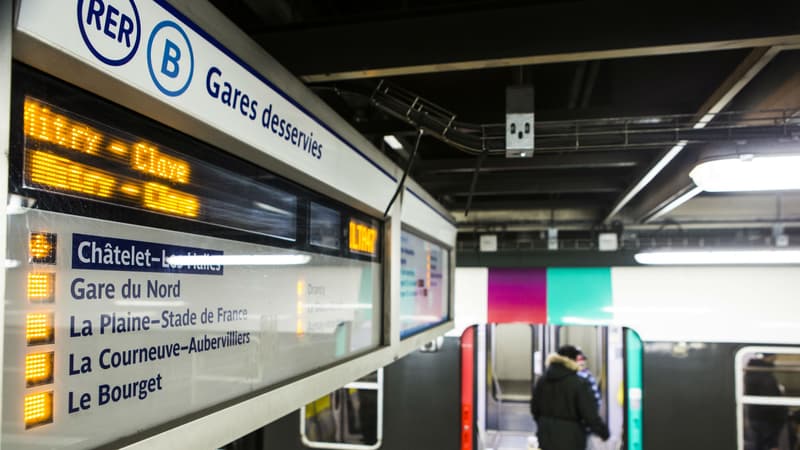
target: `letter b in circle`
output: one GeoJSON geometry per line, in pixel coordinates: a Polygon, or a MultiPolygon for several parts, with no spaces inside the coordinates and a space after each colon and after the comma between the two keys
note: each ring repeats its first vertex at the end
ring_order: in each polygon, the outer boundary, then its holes
{"type": "Polygon", "coordinates": [[[172,41],[166,38],[161,68],[161,73],[171,78],[176,78],[179,74],[179,62],[181,55],[180,48],[172,41]]]}
{"type": "Polygon", "coordinates": [[[172,21],[164,21],[156,25],[150,35],[147,48],[147,59],[149,73],[154,84],[163,94],[173,97],[181,95],[189,86],[193,77],[194,61],[192,47],[187,35],[181,27],[172,21]]]}

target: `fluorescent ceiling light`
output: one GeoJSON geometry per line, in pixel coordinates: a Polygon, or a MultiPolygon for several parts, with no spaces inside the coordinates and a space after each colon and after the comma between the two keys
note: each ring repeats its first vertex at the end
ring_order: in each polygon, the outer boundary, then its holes
{"type": "Polygon", "coordinates": [[[658,251],[637,253],[634,257],[638,263],[649,265],[700,265],[709,264],[720,265],[743,264],[800,264],[800,251],[796,250],[706,250],[704,251],[658,251]]]}
{"type": "Polygon", "coordinates": [[[682,140],[677,143],[641,178],[633,188],[629,189],[622,199],[618,201],[615,207],[609,212],[604,221],[608,221],[613,217],[626,205],[668,165],[685,147],[689,142],[686,140],[682,140]]]}
{"type": "Polygon", "coordinates": [[[704,162],[698,165],[690,172],[690,176],[697,186],[708,192],[757,191],[785,190],[800,189],[800,156],[761,156],[745,155],[737,158],[722,159],[704,162]]]}
{"type": "Polygon", "coordinates": [[[702,193],[703,189],[695,186],[695,187],[686,192],[675,199],[649,218],[646,220],[649,222],[661,217],[671,212],[678,207],[682,205],[696,196],[702,193]]]}
{"type": "Polygon", "coordinates": [[[403,146],[397,138],[393,135],[385,135],[383,139],[385,143],[395,150],[400,150],[404,147],[403,146]]]}
{"type": "Polygon", "coordinates": [[[171,265],[176,266],[209,265],[236,266],[285,265],[300,265],[308,263],[311,259],[310,255],[288,254],[282,255],[183,255],[167,257],[166,262],[171,265]]]}

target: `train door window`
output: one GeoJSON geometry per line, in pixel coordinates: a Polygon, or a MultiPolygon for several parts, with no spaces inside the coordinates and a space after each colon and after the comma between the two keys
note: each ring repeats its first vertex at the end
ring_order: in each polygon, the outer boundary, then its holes
{"type": "Polygon", "coordinates": [[[784,450],[796,449],[800,440],[798,434],[800,427],[800,347],[760,347],[750,346],[738,351],[735,359],[736,369],[736,387],[738,446],[739,450],[775,449],[784,450]]]}
{"type": "Polygon", "coordinates": [[[383,368],[305,405],[300,411],[300,433],[303,444],[311,448],[351,450],[367,450],[380,448],[382,441],[383,403],[383,368]]]}
{"type": "Polygon", "coordinates": [[[533,328],[530,324],[518,323],[493,325],[492,353],[493,383],[493,397],[497,401],[530,403],[533,371],[533,328]]]}

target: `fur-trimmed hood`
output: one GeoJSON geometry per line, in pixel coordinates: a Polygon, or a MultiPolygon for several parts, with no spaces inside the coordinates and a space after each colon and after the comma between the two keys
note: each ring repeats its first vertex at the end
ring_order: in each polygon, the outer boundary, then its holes
{"type": "Polygon", "coordinates": [[[577,362],[573,360],[555,353],[548,355],[546,362],[546,364],[549,368],[552,364],[558,364],[574,372],[578,371],[579,367],[577,362]]]}

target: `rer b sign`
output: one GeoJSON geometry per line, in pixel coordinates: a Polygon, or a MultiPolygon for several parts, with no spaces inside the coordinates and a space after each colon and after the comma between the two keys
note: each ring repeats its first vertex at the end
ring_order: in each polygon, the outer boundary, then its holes
{"type": "Polygon", "coordinates": [[[114,66],[122,66],[131,60],[137,51],[141,38],[141,22],[137,8],[133,0],[79,0],[77,8],[78,23],[84,42],[93,55],[106,64],[114,66]]]}

